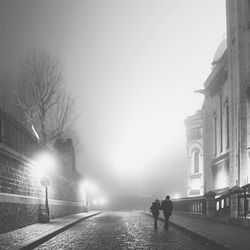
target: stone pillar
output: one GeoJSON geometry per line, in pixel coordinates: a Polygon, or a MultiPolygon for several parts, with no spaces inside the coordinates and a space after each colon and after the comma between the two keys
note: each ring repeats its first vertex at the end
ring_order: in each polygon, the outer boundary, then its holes
{"type": "Polygon", "coordinates": [[[215,199],[216,193],[212,191],[207,192],[204,196],[206,199],[206,212],[207,216],[211,218],[215,217],[216,208],[215,199]]]}
{"type": "Polygon", "coordinates": [[[238,219],[238,195],[243,191],[240,187],[236,185],[237,186],[232,187],[229,191],[230,199],[230,222],[233,223],[238,219]]]}

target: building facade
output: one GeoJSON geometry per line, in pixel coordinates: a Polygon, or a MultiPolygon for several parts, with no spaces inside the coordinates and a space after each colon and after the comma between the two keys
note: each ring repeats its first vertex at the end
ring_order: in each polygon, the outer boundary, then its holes
{"type": "MultiPolygon", "coordinates": [[[[196,123],[197,114],[186,119],[187,141],[187,150],[189,161],[188,166],[189,170],[188,183],[188,196],[192,196],[191,188],[192,178],[192,167],[195,161],[192,157],[192,145],[200,142],[202,155],[203,170],[202,174],[204,182],[204,188],[199,189],[206,193],[213,190],[218,196],[222,195],[234,186],[242,187],[250,183],[250,0],[226,0],[227,22],[227,37],[219,46],[212,63],[212,70],[204,84],[204,88],[202,92],[204,95],[204,100],[200,114],[200,121],[202,129],[202,138],[191,139],[189,134],[192,128],[196,123]]],[[[197,191],[194,195],[199,195],[197,191]]]]}
{"type": "Polygon", "coordinates": [[[229,106],[230,100],[228,76],[228,68],[227,51],[226,46],[221,46],[226,43],[223,41],[215,55],[212,71],[204,84],[205,96],[204,102],[202,108],[202,121],[204,128],[203,138],[204,162],[204,181],[205,193],[212,190],[218,194],[222,193],[228,190],[230,185],[231,186],[235,185],[230,181],[230,172],[231,172],[229,164],[230,152],[230,125],[229,114],[230,110],[229,106]]]}
{"type": "Polygon", "coordinates": [[[250,0],[238,0],[240,1],[227,0],[227,37],[228,59],[228,76],[230,101],[229,105],[231,118],[230,121],[230,164],[230,186],[236,184],[240,186],[247,185],[250,181],[249,153],[250,137],[250,98],[250,90],[249,92],[250,84],[250,0]]]}
{"type": "Polygon", "coordinates": [[[202,113],[200,109],[192,116],[187,117],[185,121],[187,141],[186,145],[188,156],[188,169],[187,192],[187,196],[200,196],[204,194],[203,163],[203,138],[202,117],[202,113]]]}

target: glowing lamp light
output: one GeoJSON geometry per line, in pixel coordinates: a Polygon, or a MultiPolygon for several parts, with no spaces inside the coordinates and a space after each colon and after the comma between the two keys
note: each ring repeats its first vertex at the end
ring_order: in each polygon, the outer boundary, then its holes
{"type": "Polygon", "coordinates": [[[93,200],[93,205],[97,205],[102,206],[106,204],[107,202],[106,198],[103,197],[98,199],[93,200]]]}
{"type": "Polygon", "coordinates": [[[96,192],[97,190],[97,186],[96,185],[92,183],[89,188],[92,193],[96,192]]]}
{"type": "Polygon", "coordinates": [[[107,202],[108,201],[104,198],[100,198],[99,201],[100,206],[101,205],[105,205],[107,202]]]}
{"type": "Polygon", "coordinates": [[[172,195],[173,197],[173,199],[177,199],[181,198],[180,194],[176,193],[172,195]]]}
{"type": "Polygon", "coordinates": [[[50,154],[46,152],[44,152],[36,156],[34,160],[36,164],[36,175],[40,178],[44,177],[48,172],[50,172],[54,171],[56,164],[55,158],[50,154]]]}
{"type": "Polygon", "coordinates": [[[45,189],[45,204],[44,208],[40,208],[39,213],[39,221],[42,222],[49,222],[50,218],[49,213],[48,194],[48,188],[50,184],[49,173],[53,172],[55,168],[56,164],[55,158],[51,154],[47,152],[43,152],[35,157],[36,169],[36,173],[40,179],[40,183],[45,189]]]}
{"type": "Polygon", "coordinates": [[[81,188],[85,190],[89,191],[93,193],[94,192],[96,192],[97,188],[97,187],[94,183],[89,181],[90,180],[86,180],[81,183],[81,188]]]}
{"type": "Polygon", "coordinates": [[[43,153],[39,155],[38,155],[36,159],[37,165],[38,165],[40,169],[42,169],[46,171],[52,170],[55,166],[55,160],[53,156],[52,158],[52,155],[48,153],[43,153]]]}
{"type": "Polygon", "coordinates": [[[82,189],[87,190],[89,185],[88,181],[84,180],[86,181],[84,181],[80,184],[81,188],[82,189]]]}

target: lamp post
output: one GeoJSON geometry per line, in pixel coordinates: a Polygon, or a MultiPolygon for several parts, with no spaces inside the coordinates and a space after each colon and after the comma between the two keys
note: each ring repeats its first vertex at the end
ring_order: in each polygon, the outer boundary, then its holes
{"type": "Polygon", "coordinates": [[[54,158],[51,153],[47,152],[43,152],[36,156],[36,161],[38,169],[38,173],[40,170],[40,183],[45,189],[45,205],[41,207],[40,207],[38,219],[40,223],[41,222],[44,223],[49,222],[49,213],[48,194],[48,188],[50,184],[50,180],[48,174],[51,174],[56,165],[56,162],[54,158]]]}
{"type": "Polygon", "coordinates": [[[93,194],[96,190],[96,185],[90,181],[88,180],[86,180],[82,182],[81,187],[84,191],[86,200],[86,206],[88,210],[92,208],[93,210],[93,199],[92,201],[93,196],[92,196],[93,194]]]}
{"type": "Polygon", "coordinates": [[[41,178],[41,184],[44,188],[45,186],[45,207],[43,210],[42,208],[40,209],[39,218],[39,222],[45,223],[49,222],[50,218],[49,217],[49,213],[48,196],[48,187],[50,183],[48,177],[45,176],[41,178]]]}
{"type": "Polygon", "coordinates": [[[86,207],[88,211],[89,209],[89,199],[88,190],[86,187],[85,191],[86,203],[86,207]]]}

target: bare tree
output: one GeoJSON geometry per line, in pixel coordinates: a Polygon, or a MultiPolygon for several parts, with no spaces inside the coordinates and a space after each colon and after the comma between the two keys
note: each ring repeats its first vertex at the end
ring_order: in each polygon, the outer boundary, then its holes
{"type": "Polygon", "coordinates": [[[14,94],[13,87],[13,81],[11,81],[11,78],[8,72],[4,71],[3,71],[1,72],[0,73],[0,105],[2,109],[10,111],[11,97],[13,97],[13,92],[14,94]]]}
{"type": "Polygon", "coordinates": [[[20,72],[18,80],[18,85],[16,93],[19,105],[23,111],[26,123],[35,130],[43,143],[47,144],[59,137],[65,137],[73,127],[76,117],[73,112],[74,100],[70,95],[68,95],[63,87],[63,78],[62,67],[58,59],[50,54],[49,52],[39,52],[35,51],[23,61],[20,66],[20,72]]]}
{"type": "Polygon", "coordinates": [[[0,107],[7,112],[17,119],[20,120],[22,119],[21,109],[18,106],[17,100],[15,95],[15,91],[16,85],[15,87],[15,82],[11,77],[8,71],[1,71],[0,74],[0,107]]]}
{"type": "Polygon", "coordinates": [[[59,137],[64,138],[70,138],[73,140],[73,144],[76,155],[77,154],[82,150],[83,146],[80,138],[75,129],[75,123],[78,118],[80,114],[75,114],[74,109],[74,103],[75,105],[74,99],[71,95],[67,94],[64,93],[66,93],[65,89],[62,89],[59,94],[58,97],[58,103],[59,104],[55,105],[55,109],[52,109],[48,114],[49,119],[48,120],[50,124],[49,124],[48,128],[51,128],[50,132],[50,136],[51,140],[54,140],[59,137]]]}

